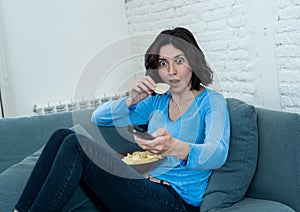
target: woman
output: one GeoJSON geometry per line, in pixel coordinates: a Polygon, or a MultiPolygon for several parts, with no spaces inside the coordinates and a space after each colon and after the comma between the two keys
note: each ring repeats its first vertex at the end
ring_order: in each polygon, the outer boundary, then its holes
{"type": "Polygon", "coordinates": [[[141,178],[140,175],[104,148],[96,147],[104,158],[112,158],[112,166],[117,166],[121,176],[125,171],[130,177],[122,177],[112,174],[93,163],[85,153],[78,140],[89,142],[88,138],[76,135],[73,131],[64,129],[56,131],[49,139],[16,206],[16,211],[59,211],[68,201],[79,183],[88,188],[87,195],[93,196],[94,202],[100,211],[130,211],[134,210],[151,211],[198,211],[205,192],[212,169],[218,168],[224,164],[228,153],[230,129],[228,111],[224,98],[218,93],[205,87],[212,82],[212,72],[206,62],[203,54],[191,32],[184,28],[178,28],[162,31],[147,50],[145,57],[146,76],[130,88],[130,96],[119,100],[106,103],[95,110],[92,116],[92,121],[98,126],[120,126],[148,124],[148,131],[156,138],[150,141],[134,136],[136,143],[143,149],[167,158],[166,162],[150,172],[150,178],[141,178]],[[155,94],[155,88],[158,82],[163,82],[170,85],[169,91],[164,94],[155,94]]]}

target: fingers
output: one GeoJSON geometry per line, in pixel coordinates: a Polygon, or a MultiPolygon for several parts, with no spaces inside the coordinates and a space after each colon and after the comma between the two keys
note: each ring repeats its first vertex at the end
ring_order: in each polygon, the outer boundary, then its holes
{"type": "Polygon", "coordinates": [[[134,89],[137,93],[141,93],[145,92],[149,94],[150,94],[154,91],[156,83],[155,85],[155,83],[151,77],[147,76],[137,82],[134,87],[134,89]]]}
{"type": "Polygon", "coordinates": [[[156,137],[154,140],[145,140],[138,137],[134,136],[134,138],[136,142],[142,149],[147,150],[152,153],[157,154],[162,154],[168,151],[174,144],[174,140],[170,133],[165,129],[161,128],[162,129],[159,129],[152,134],[155,138],[156,137]]]}
{"type": "Polygon", "coordinates": [[[152,88],[152,90],[154,90],[156,86],[156,84],[154,80],[149,76],[145,76],[145,79],[151,84],[152,88]]]}
{"type": "Polygon", "coordinates": [[[167,130],[163,128],[159,128],[159,129],[154,132],[153,131],[153,136],[156,137],[158,137],[166,135],[170,135],[170,134],[167,130]]]}
{"type": "Polygon", "coordinates": [[[149,76],[145,76],[144,78],[136,82],[134,86],[130,89],[130,96],[132,100],[131,104],[132,103],[135,104],[146,98],[148,96],[152,94],[156,85],[152,78],[149,76]]]}
{"type": "Polygon", "coordinates": [[[156,142],[154,141],[157,139],[151,140],[146,140],[139,137],[135,135],[134,134],[134,139],[139,146],[144,149],[148,149],[147,150],[154,147],[156,142]]]}

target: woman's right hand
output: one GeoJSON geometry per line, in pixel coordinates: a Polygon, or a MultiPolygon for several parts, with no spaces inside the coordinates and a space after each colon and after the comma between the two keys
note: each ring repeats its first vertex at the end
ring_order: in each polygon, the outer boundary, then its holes
{"type": "Polygon", "coordinates": [[[149,76],[145,76],[145,77],[137,81],[130,90],[130,98],[127,99],[126,103],[128,107],[129,107],[138,103],[147,97],[152,94],[155,88],[156,84],[153,79],[149,76]]]}

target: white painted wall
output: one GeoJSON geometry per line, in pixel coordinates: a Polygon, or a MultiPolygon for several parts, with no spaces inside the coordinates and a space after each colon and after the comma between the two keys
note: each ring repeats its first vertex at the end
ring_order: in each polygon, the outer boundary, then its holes
{"type": "MultiPolygon", "coordinates": [[[[6,84],[8,96],[7,101],[6,116],[14,116],[33,115],[33,104],[42,104],[51,101],[65,100],[73,98],[77,82],[84,68],[89,62],[91,58],[105,47],[118,40],[128,36],[127,22],[125,12],[124,0],[62,0],[28,0],[24,1],[12,0],[0,0],[0,28],[3,57],[5,64],[4,70],[7,78],[0,80],[6,84]]],[[[118,79],[108,84],[113,87],[114,83],[118,84],[118,79]]],[[[86,93],[83,90],[82,95],[91,95],[91,90],[86,93]]],[[[123,48],[118,51],[129,51],[129,48],[123,48]]],[[[106,90],[111,90],[107,86],[106,90]]]]}

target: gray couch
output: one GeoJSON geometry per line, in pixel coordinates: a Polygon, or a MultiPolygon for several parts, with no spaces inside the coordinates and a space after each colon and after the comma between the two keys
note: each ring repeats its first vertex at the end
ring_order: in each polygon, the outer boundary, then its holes
{"type": "MultiPolygon", "coordinates": [[[[231,139],[229,156],[224,166],[219,169],[213,171],[200,211],[300,211],[300,155],[300,115],[291,113],[274,111],[254,107],[236,99],[227,99],[230,113],[231,125],[231,139]]],[[[126,130],[121,128],[103,127],[99,128],[90,123],[91,110],[69,112],[38,116],[0,119],[0,211],[7,212],[12,210],[28,178],[33,166],[40,154],[42,148],[50,134],[57,128],[68,128],[80,125],[96,140],[104,139],[113,150],[120,152],[125,152],[138,147],[127,137],[121,136],[126,130]]],[[[95,207],[79,186],[64,211],[96,211],[95,207]]]]}

